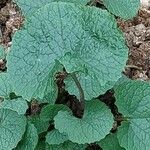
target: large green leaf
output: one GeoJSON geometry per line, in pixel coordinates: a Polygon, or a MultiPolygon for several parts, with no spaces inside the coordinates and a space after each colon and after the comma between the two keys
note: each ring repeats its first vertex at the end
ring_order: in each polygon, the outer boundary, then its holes
{"type": "Polygon", "coordinates": [[[11,110],[7,109],[0,108],[0,150],[11,150],[16,147],[18,143],[21,139],[25,131],[26,123],[26,118],[22,115],[18,115],[18,113],[11,110]]]}
{"type": "Polygon", "coordinates": [[[126,148],[126,150],[149,150],[150,144],[150,94],[150,83],[146,82],[138,81],[126,81],[128,82],[124,82],[116,87],[115,89],[116,105],[118,106],[119,112],[123,114],[125,119],[122,123],[118,130],[117,136],[119,141],[120,145],[126,148]]]}
{"type": "MultiPolygon", "coordinates": [[[[51,54],[42,54],[43,53],[41,49],[41,54],[42,55],[38,54],[38,56],[36,53],[40,53],[40,52],[36,52],[35,51],[35,55],[29,52],[28,54],[24,54],[24,56],[21,54],[24,59],[21,59],[19,61],[21,63],[15,66],[11,65],[11,63],[17,63],[16,60],[18,59],[12,59],[17,56],[15,56],[16,51],[14,48],[14,53],[14,55],[12,51],[12,55],[7,59],[10,61],[10,63],[8,62],[8,73],[11,79],[13,76],[14,78],[15,79],[11,80],[12,85],[14,85],[16,93],[16,94],[21,95],[26,99],[30,101],[32,97],[34,97],[41,100],[38,101],[43,102],[45,102],[54,103],[57,97],[58,91],[57,84],[56,86],[55,79],[55,73],[62,70],[62,65],[56,61],[52,61],[54,60],[48,56],[51,54]],[[25,59],[31,59],[31,64],[27,62],[26,61],[25,59]],[[40,57],[38,63],[35,57],[40,57]],[[43,61],[43,55],[45,56],[45,59],[43,61]],[[23,67],[22,69],[19,67],[23,67]],[[17,71],[12,71],[15,70],[17,71]]],[[[17,58],[19,59],[19,54],[18,54],[17,58]]]]}
{"type": "Polygon", "coordinates": [[[28,105],[26,101],[27,100],[25,100],[21,98],[16,98],[18,99],[9,100],[5,100],[1,103],[0,104],[0,108],[5,108],[15,111],[19,114],[25,114],[27,109],[28,109],[28,105]]]}
{"type": "Polygon", "coordinates": [[[34,150],[38,142],[38,136],[37,131],[33,124],[29,123],[27,125],[26,131],[23,137],[23,138],[19,143],[15,149],[16,150],[34,150]]]}
{"type": "Polygon", "coordinates": [[[115,15],[125,19],[130,19],[134,17],[137,13],[140,6],[140,0],[112,0],[114,1],[107,0],[103,0],[104,5],[106,6],[109,11],[115,15]]]}
{"type": "Polygon", "coordinates": [[[80,145],[75,143],[69,142],[71,141],[67,141],[62,144],[58,145],[52,145],[46,144],[46,146],[45,150],[85,150],[86,149],[86,145],[81,145],[80,143],[80,145]]]}
{"type": "Polygon", "coordinates": [[[50,145],[56,145],[54,144],[58,145],[62,143],[63,143],[68,140],[68,136],[63,133],[60,133],[59,131],[55,129],[56,130],[53,130],[49,132],[48,133],[46,136],[46,142],[50,145]]]}
{"type": "Polygon", "coordinates": [[[117,138],[116,134],[109,133],[111,134],[108,135],[103,139],[99,142],[98,143],[100,147],[104,150],[126,150],[120,146],[117,138]]]}
{"type": "MultiPolygon", "coordinates": [[[[115,19],[106,11],[102,10],[92,7],[87,7],[73,4],[69,3],[55,2],[40,9],[32,16],[26,21],[25,26],[22,30],[16,33],[13,39],[13,43],[10,54],[8,57],[8,72],[13,80],[13,84],[18,95],[22,95],[24,98],[29,99],[33,97],[42,99],[45,94],[45,89],[49,84],[49,80],[53,80],[55,79],[48,75],[51,74],[51,71],[54,66],[55,59],[59,60],[65,67],[68,72],[72,72],[82,70],[86,70],[86,74],[90,77],[89,79],[93,80],[93,85],[97,83],[101,84],[103,86],[110,81],[114,82],[121,76],[121,72],[125,64],[127,57],[127,48],[121,32],[117,29],[117,25],[115,19]]],[[[55,91],[53,90],[57,87],[51,86],[50,90],[55,91]]]]}
{"type": "Polygon", "coordinates": [[[14,2],[18,4],[18,5],[21,9],[24,15],[26,16],[30,16],[40,8],[43,7],[48,4],[52,2],[60,2],[58,1],[64,2],[68,2],[73,3],[86,5],[90,0],[13,0],[14,2]]]}
{"type": "Polygon", "coordinates": [[[101,102],[97,100],[93,100],[93,101],[86,102],[85,110],[83,118],[81,119],[75,117],[70,113],[66,111],[59,111],[57,115],[55,116],[54,120],[55,124],[55,128],[59,130],[60,133],[64,133],[68,135],[70,141],[80,144],[91,143],[98,141],[104,138],[109,132],[112,127],[113,121],[113,117],[109,109],[101,102]]]}
{"type": "MultiPolygon", "coordinates": [[[[44,103],[48,102],[49,103],[54,104],[55,101],[57,97],[58,93],[58,89],[57,85],[55,81],[55,75],[57,72],[61,72],[63,70],[63,66],[57,61],[55,61],[55,65],[54,66],[50,72],[47,77],[44,78],[41,84],[39,84],[37,90],[34,95],[35,95],[36,98],[36,95],[39,95],[39,93],[43,94],[43,98],[42,99],[38,99],[39,102],[44,103]]],[[[41,80],[40,78],[39,82],[41,80]]],[[[40,98],[42,97],[41,95],[40,98]]]]}

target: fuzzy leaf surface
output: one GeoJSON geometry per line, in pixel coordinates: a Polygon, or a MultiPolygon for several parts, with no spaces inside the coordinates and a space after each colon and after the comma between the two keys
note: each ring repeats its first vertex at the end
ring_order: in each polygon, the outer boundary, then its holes
{"type": "Polygon", "coordinates": [[[65,111],[67,111],[68,110],[69,112],[69,108],[66,106],[61,104],[57,104],[53,105],[50,104],[46,106],[41,110],[40,117],[41,119],[45,121],[52,121],[57,114],[60,110],[65,111]]]}
{"type": "Polygon", "coordinates": [[[139,9],[140,5],[140,0],[112,0],[114,1],[107,0],[103,0],[104,5],[106,6],[109,11],[115,15],[120,17],[124,19],[130,19],[134,17],[134,15],[135,17],[139,9]]]}
{"type": "Polygon", "coordinates": [[[59,130],[60,133],[64,133],[68,135],[69,140],[71,140],[71,141],[79,144],[92,143],[99,140],[104,138],[109,132],[112,126],[113,122],[113,117],[109,109],[101,102],[97,100],[93,100],[86,103],[85,110],[84,114],[82,119],[77,118],[73,116],[72,115],[72,114],[66,111],[59,111],[57,115],[55,116],[54,120],[55,124],[55,128],[59,130]]]}
{"type": "Polygon", "coordinates": [[[48,4],[52,2],[60,2],[58,1],[62,2],[66,2],[80,4],[85,5],[91,0],[13,0],[14,2],[18,4],[18,5],[21,9],[23,13],[25,16],[29,16],[33,14],[35,12],[42,7],[43,7],[48,4]]]}
{"type": "Polygon", "coordinates": [[[38,142],[38,136],[37,131],[33,124],[29,123],[27,125],[25,134],[24,134],[23,138],[19,143],[15,149],[16,150],[34,150],[38,142]]]}
{"type": "Polygon", "coordinates": [[[18,113],[11,110],[7,109],[0,108],[0,149],[3,150],[11,150],[16,147],[18,143],[21,139],[25,131],[26,123],[26,118],[22,115],[18,115],[18,113]]]}
{"type": "Polygon", "coordinates": [[[43,81],[42,84],[39,84],[37,91],[35,94],[35,95],[39,95],[37,94],[43,92],[43,98],[38,100],[39,102],[44,103],[49,103],[54,104],[54,103],[56,99],[58,94],[58,90],[57,85],[55,81],[55,77],[57,72],[61,72],[63,70],[63,66],[57,61],[55,61],[55,65],[54,66],[48,75],[43,81]],[[43,88],[45,84],[45,88],[43,90],[43,88]]]}
{"type": "Polygon", "coordinates": [[[32,123],[35,127],[37,129],[37,133],[39,134],[43,132],[47,131],[47,130],[49,126],[49,121],[48,120],[44,120],[38,115],[34,115],[36,116],[32,116],[28,117],[28,121],[32,123]]]}
{"type": "Polygon", "coordinates": [[[120,146],[118,141],[117,136],[116,134],[111,134],[111,133],[108,135],[103,139],[99,142],[98,143],[100,147],[104,150],[126,150],[120,146]]]}
{"type": "Polygon", "coordinates": [[[63,143],[68,140],[68,136],[63,133],[60,133],[59,131],[55,129],[56,130],[53,130],[47,133],[46,138],[46,142],[50,145],[54,145],[54,144],[58,145],[62,143],[63,143]]]}
{"type": "MultiPolygon", "coordinates": [[[[13,39],[13,44],[8,59],[8,72],[13,79],[13,84],[18,95],[22,95],[25,99],[29,99],[29,100],[33,97],[42,99],[45,95],[46,88],[48,88],[50,81],[48,80],[54,80],[54,76],[49,76],[51,73],[55,63],[56,59],[60,61],[64,66],[69,73],[76,71],[82,71],[89,76],[89,79],[93,80],[93,85],[97,83],[101,84],[103,86],[110,81],[114,82],[118,80],[121,76],[121,72],[126,62],[127,58],[127,48],[121,32],[118,30],[116,22],[114,18],[106,11],[102,10],[92,7],[87,7],[70,3],[54,2],[40,9],[26,21],[24,28],[16,33],[13,39]]],[[[51,86],[50,90],[55,91],[53,90],[57,87],[51,86]]],[[[50,97],[49,99],[54,99],[50,97]]]]}
{"type": "Polygon", "coordinates": [[[21,98],[16,98],[18,99],[9,100],[5,100],[1,103],[0,104],[0,108],[4,108],[12,110],[17,112],[17,113],[21,115],[21,114],[25,114],[27,109],[28,109],[28,105],[26,101],[27,100],[25,100],[21,98]]]}
{"type": "Polygon", "coordinates": [[[116,104],[118,107],[119,111],[123,114],[127,121],[123,121],[120,127],[119,127],[117,135],[120,145],[128,150],[148,150],[150,146],[150,140],[149,142],[150,136],[150,87],[150,83],[148,82],[138,81],[130,81],[124,82],[116,87],[115,90],[116,104]]]}
{"type": "MultiPolygon", "coordinates": [[[[8,73],[11,79],[13,76],[14,78],[15,79],[11,80],[12,85],[14,85],[15,90],[18,95],[21,95],[26,99],[30,101],[33,97],[39,99],[40,102],[48,102],[53,104],[54,103],[58,93],[58,89],[56,84],[55,81],[55,75],[57,72],[62,70],[62,65],[57,61],[53,60],[53,55],[51,51],[43,53],[45,51],[44,47],[35,51],[34,50],[38,47],[34,47],[32,50],[35,52],[32,52],[28,49],[24,50],[24,56],[15,50],[9,55],[8,61],[16,64],[15,68],[11,63],[8,63],[8,73]],[[12,71],[17,69],[21,69],[20,70],[14,71],[12,71]],[[29,61],[28,63],[28,59],[30,59],[29,61]],[[19,61],[18,63],[15,61],[19,61]],[[22,58],[22,59],[19,58],[23,57],[22,58]]],[[[27,40],[31,40],[33,38],[29,37],[31,38],[27,40]]],[[[41,41],[41,45],[42,47],[42,43],[41,41]]],[[[21,45],[24,43],[20,43],[21,45]]],[[[28,36],[28,34],[25,35],[28,36]]],[[[17,40],[17,38],[14,39],[17,40]]],[[[32,45],[33,44],[29,45],[32,46],[32,45]]],[[[13,51],[13,47],[12,50],[13,51]]]]}

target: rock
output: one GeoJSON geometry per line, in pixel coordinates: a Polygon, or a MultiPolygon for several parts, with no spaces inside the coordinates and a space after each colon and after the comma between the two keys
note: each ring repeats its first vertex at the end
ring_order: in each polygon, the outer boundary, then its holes
{"type": "Polygon", "coordinates": [[[141,3],[142,7],[147,8],[147,10],[150,6],[150,0],[141,0],[141,3]]]}

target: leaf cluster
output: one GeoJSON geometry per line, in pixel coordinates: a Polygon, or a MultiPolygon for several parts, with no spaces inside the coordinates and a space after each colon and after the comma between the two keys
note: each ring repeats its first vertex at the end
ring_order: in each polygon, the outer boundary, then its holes
{"type": "MultiPolygon", "coordinates": [[[[137,13],[139,6],[139,0],[115,0],[111,2],[107,0],[103,0],[103,3],[108,10],[103,10],[99,8],[88,6],[92,3],[87,0],[13,0],[20,7],[25,19],[24,25],[13,37],[10,53],[5,58],[7,61],[7,72],[0,72],[0,150],[67,150],[84,150],[92,143],[96,144],[104,150],[148,150],[150,146],[150,87],[150,83],[141,81],[133,81],[122,76],[122,72],[128,58],[128,50],[122,33],[118,28],[114,15],[127,19],[132,18],[137,13]],[[109,97],[105,96],[109,89],[115,93],[109,97]]],[[[0,46],[0,59],[4,59],[4,50],[0,46]]]]}

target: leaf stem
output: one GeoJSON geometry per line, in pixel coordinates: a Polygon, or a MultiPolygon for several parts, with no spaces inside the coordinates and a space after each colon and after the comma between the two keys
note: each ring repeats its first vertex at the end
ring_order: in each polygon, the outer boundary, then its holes
{"type": "Polygon", "coordinates": [[[85,101],[84,92],[78,79],[79,78],[77,78],[75,73],[72,73],[70,74],[74,81],[79,91],[80,99],[81,104],[83,109],[84,109],[85,101]]]}

